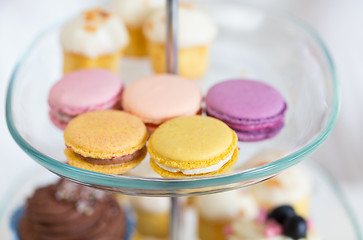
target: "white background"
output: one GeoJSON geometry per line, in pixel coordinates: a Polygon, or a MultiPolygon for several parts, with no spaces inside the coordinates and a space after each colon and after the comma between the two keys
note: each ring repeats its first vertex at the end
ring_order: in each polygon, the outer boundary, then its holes
{"type": "MultiPolygon", "coordinates": [[[[325,41],[334,59],[342,89],[342,107],[337,124],[332,134],[327,141],[313,156],[317,161],[321,161],[339,181],[345,192],[357,215],[362,227],[363,227],[363,133],[363,96],[362,92],[363,88],[363,1],[358,0],[253,0],[254,3],[262,3],[275,8],[283,8],[293,13],[303,19],[315,28],[325,41]]],[[[7,84],[15,63],[22,52],[39,31],[53,23],[92,4],[91,0],[32,0],[0,0],[0,151],[1,155],[0,182],[0,198],[8,190],[7,185],[18,177],[19,172],[36,164],[14,143],[7,129],[5,118],[5,100],[7,84]]]]}

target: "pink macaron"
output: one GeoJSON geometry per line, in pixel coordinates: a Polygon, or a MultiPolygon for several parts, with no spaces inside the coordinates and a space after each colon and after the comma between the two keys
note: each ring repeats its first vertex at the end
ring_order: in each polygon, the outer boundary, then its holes
{"type": "Polygon", "coordinates": [[[278,134],[284,125],[284,117],[287,105],[282,95],[274,88],[262,82],[249,80],[237,79],[222,82],[215,85],[209,90],[206,96],[206,106],[207,114],[223,121],[236,132],[240,141],[257,141],[270,138],[278,134]]]}
{"type": "Polygon", "coordinates": [[[49,93],[48,102],[50,109],[49,113],[50,118],[54,125],[61,129],[65,129],[69,121],[75,117],[85,112],[118,108],[123,88],[123,84],[119,77],[110,71],[103,69],[83,69],[64,75],[59,81],[54,84],[49,93]]]}
{"type": "Polygon", "coordinates": [[[176,75],[168,74],[159,74],[136,80],[126,87],[122,99],[122,104],[123,110],[137,116],[142,119],[148,128],[150,133],[154,131],[159,125],[166,121],[177,117],[194,115],[200,113],[201,109],[202,95],[201,91],[195,83],[189,80],[176,75]]]}

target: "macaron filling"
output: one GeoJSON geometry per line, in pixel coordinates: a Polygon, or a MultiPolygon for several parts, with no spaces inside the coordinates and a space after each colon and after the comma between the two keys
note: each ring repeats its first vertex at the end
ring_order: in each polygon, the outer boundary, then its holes
{"type": "Polygon", "coordinates": [[[100,110],[117,109],[121,106],[119,106],[119,101],[121,97],[122,91],[121,89],[117,95],[110,100],[104,103],[92,107],[75,109],[67,109],[57,106],[51,102],[49,102],[51,109],[49,112],[50,116],[60,122],[66,124],[68,124],[72,119],[85,112],[92,111],[100,110]]]}
{"type": "MultiPolygon", "coordinates": [[[[239,139],[243,141],[256,141],[266,139],[273,137],[279,133],[284,126],[284,115],[286,108],[284,110],[270,121],[264,122],[264,120],[255,120],[257,121],[249,120],[245,120],[245,123],[251,122],[248,124],[241,124],[231,123],[217,115],[212,114],[207,110],[207,115],[213,117],[221,119],[223,121],[231,128],[235,131],[239,139]]],[[[243,119],[240,120],[243,121],[243,119]]]]}
{"type": "Polygon", "coordinates": [[[55,110],[50,110],[49,115],[50,113],[51,117],[56,119],[62,123],[66,123],[65,124],[69,122],[75,117],[77,116],[75,115],[69,115],[61,112],[53,111],[55,110]]]}
{"type": "Polygon", "coordinates": [[[92,164],[103,165],[108,165],[121,164],[127,162],[129,162],[133,160],[138,159],[139,156],[143,154],[143,152],[147,149],[144,147],[140,149],[131,154],[126,155],[118,157],[114,157],[109,159],[101,159],[97,158],[85,157],[81,155],[76,153],[79,157],[88,162],[92,164]]]}
{"type": "Polygon", "coordinates": [[[209,166],[204,168],[188,169],[183,169],[170,167],[163,165],[158,162],[154,160],[153,161],[161,168],[167,171],[172,172],[181,172],[186,175],[194,175],[208,173],[217,171],[224,165],[232,159],[233,153],[233,152],[224,159],[218,162],[217,164],[209,166]]]}
{"type": "Polygon", "coordinates": [[[219,119],[226,123],[231,128],[243,131],[252,131],[258,129],[269,128],[273,128],[279,125],[284,121],[284,117],[287,106],[285,103],[281,111],[277,114],[275,116],[269,117],[262,119],[256,119],[238,118],[226,115],[213,109],[213,108],[209,106],[208,105],[206,110],[208,116],[214,117],[219,119]]]}

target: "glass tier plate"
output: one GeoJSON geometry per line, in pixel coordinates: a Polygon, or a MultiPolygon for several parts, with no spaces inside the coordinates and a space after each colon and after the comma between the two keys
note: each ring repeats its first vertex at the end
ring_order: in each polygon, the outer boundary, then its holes
{"type": "MultiPolygon", "coordinates": [[[[322,168],[318,165],[314,164],[309,161],[308,164],[302,163],[311,177],[314,187],[312,194],[311,207],[312,218],[314,222],[315,228],[321,239],[338,240],[344,239],[355,240],[362,240],[361,230],[351,209],[346,200],[344,195],[338,187],[334,179],[322,168]]],[[[0,239],[14,239],[14,225],[11,221],[15,211],[24,205],[27,196],[31,194],[36,187],[42,186],[55,181],[56,179],[55,175],[49,173],[38,167],[35,167],[20,174],[18,178],[9,187],[9,191],[0,200],[0,239]]],[[[196,225],[195,212],[189,208],[184,215],[185,225],[185,239],[196,240],[196,225]]]]}
{"type": "MultiPolygon", "coordinates": [[[[219,33],[212,45],[209,70],[203,78],[195,81],[205,94],[210,87],[218,82],[235,78],[247,78],[265,82],[273,86],[281,92],[288,104],[284,128],[276,137],[261,142],[239,143],[240,152],[238,162],[230,173],[216,176],[169,179],[158,177],[147,177],[142,169],[148,167],[148,156],[141,167],[137,167],[133,173],[125,175],[110,175],[83,170],[66,164],[66,159],[63,153],[65,147],[62,131],[53,126],[48,117],[47,97],[50,88],[62,75],[62,51],[59,41],[59,33],[63,22],[54,25],[39,34],[26,50],[16,66],[8,88],[6,108],[7,123],[10,131],[17,144],[33,159],[54,173],[80,183],[111,191],[134,195],[163,196],[178,196],[217,192],[249,185],[266,179],[298,163],[322,144],[332,130],[337,117],[339,106],[339,88],[334,67],[327,49],[315,31],[298,19],[285,13],[270,10],[254,6],[248,6],[239,1],[207,1],[200,1],[200,5],[208,11],[218,25],[219,33]],[[251,156],[267,149],[278,149],[283,151],[282,155],[269,163],[257,167],[253,164],[245,165],[251,156]]],[[[136,79],[153,74],[148,59],[123,58],[121,65],[121,77],[126,85],[136,79]]]]}

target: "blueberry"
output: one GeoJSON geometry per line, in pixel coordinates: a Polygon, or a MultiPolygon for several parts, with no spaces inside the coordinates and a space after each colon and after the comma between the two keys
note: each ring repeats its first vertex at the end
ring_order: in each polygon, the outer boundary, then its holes
{"type": "Polygon", "coordinates": [[[273,219],[278,222],[278,223],[283,224],[286,219],[296,215],[294,210],[291,206],[287,205],[282,205],[272,210],[268,215],[268,219],[273,219]]]}
{"type": "Polygon", "coordinates": [[[284,224],[283,225],[283,234],[294,239],[298,239],[306,237],[307,231],[307,226],[306,222],[302,217],[298,216],[295,215],[285,220],[284,224]]]}

